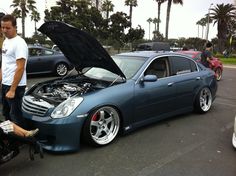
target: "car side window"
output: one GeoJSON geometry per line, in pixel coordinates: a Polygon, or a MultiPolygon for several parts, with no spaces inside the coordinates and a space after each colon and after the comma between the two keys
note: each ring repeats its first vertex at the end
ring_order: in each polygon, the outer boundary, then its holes
{"type": "Polygon", "coordinates": [[[32,56],[40,56],[42,52],[41,49],[37,48],[30,48],[29,51],[29,55],[32,56]]]}
{"type": "Polygon", "coordinates": [[[50,50],[45,50],[44,53],[44,55],[53,55],[54,52],[50,50]]]}
{"type": "Polygon", "coordinates": [[[198,70],[197,67],[197,65],[195,63],[192,59],[184,58],[186,57],[176,56],[171,56],[170,58],[172,66],[171,75],[177,75],[189,73],[194,72],[198,70]]]}
{"type": "Polygon", "coordinates": [[[169,76],[169,72],[168,59],[167,57],[161,57],[163,58],[158,58],[152,61],[152,62],[148,67],[145,72],[144,75],[156,75],[158,79],[159,78],[163,78],[169,76]]]}

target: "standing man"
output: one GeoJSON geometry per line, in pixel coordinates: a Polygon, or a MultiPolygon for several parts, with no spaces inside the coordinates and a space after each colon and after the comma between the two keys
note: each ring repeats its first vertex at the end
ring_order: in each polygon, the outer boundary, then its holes
{"type": "Polygon", "coordinates": [[[204,51],[202,52],[201,57],[201,62],[205,67],[209,68],[210,66],[210,61],[212,58],[212,52],[211,54],[212,46],[213,46],[211,42],[207,42],[206,45],[206,47],[204,51]]]}
{"type": "Polygon", "coordinates": [[[6,15],[1,18],[1,30],[5,37],[2,47],[2,64],[0,72],[0,80],[2,84],[2,95],[3,115],[5,116],[5,120],[10,120],[21,126],[24,126],[21,108],[22,98],[24,94],[26,85],[26,64],[28,56],[28,48],[26,42],[19,36],[17,34],[16,20],[14,16],[10,15],[6,15]]]}
{"type": "MultiPolygon", "coordinates": [[[[1,55],[2,51],[1,53],[2,48],[2,44],[4,40],[4,37],[1,31],[1,23],[0,25],[0,58],[1,60],[1,55]]],[[[1,12],[0,13],[0,22],[1,20],[1,19],[5,14],[1,12]]]]}

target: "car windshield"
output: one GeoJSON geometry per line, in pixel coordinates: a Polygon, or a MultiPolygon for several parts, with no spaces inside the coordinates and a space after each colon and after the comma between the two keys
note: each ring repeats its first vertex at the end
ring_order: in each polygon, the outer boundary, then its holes
{"type": "MultiPolygon", "coordinates": [[[[129,79],[132,78],[139,69],[144,62],[146,60],[142,57],[124,56],[117,55],[112,57],[115,62],[124,74],[128,80],[129,79]]],[[[90,69],[84,74],[84,75],[91,78],[107,80],[112,80],[116,79],[118,75],[115,74],[107,70],[100,68],[94,67],[90,69]]]]}

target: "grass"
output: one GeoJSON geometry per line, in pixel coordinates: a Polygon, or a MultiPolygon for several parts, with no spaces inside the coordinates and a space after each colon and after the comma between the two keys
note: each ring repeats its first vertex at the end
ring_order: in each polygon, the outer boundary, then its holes
{"type": "Polygon", "coordinates": [[[223,57],[219,57],[223,64],[225,64],[236,65],[236,58],[234,57],[225,58],[223,57]]]}

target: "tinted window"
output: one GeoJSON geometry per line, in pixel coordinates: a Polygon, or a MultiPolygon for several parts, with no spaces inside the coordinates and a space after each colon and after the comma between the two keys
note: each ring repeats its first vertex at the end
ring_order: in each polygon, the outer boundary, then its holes
{"type": "Polygon", "coordinates": [[[170,58],[172,65],[172,75],[177,75],[184,74],[192,72],[197,71],[197,67],[194,61],[190,59],[184,57],[176,56],[172,57],[174,56],[170,57],[170,58]]]}
{"type": "Polygon", "coordinates": [[[42,55],[42,50],[39,48],[30,48],[29,51],[29,55],[32,56],[37,56],[42,55]]]}

